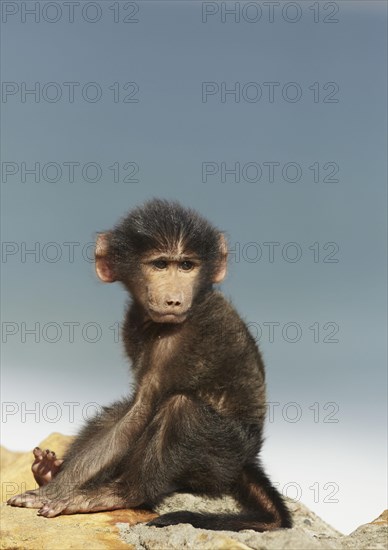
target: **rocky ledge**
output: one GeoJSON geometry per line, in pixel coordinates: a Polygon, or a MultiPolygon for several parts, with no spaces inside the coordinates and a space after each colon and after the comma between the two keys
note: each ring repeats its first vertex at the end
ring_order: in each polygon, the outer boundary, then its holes
{"type": "MultiPolygon", "coordinates": [[[[249,530],[238,532],[200,530],[186,524],[162,528],[148,527],[143,524],[156,516],[152,513],[139,510],[124,510],[92,514],[81,514],[48,519],[37,516],[36,510],[14,508],[1,504],[1,548],[11,550],[21,549],[25,550],[48,549],[64,550],[71,549],[87,549],[180,550],[184,549],[203,550],[271,550],[279,549],[302,550],[329,549],[386,550],[388,546],[388,510],[372,522],[361,526],[348,536],[343,535],[327,524],[299,502],[289,501],[289,506],[294,518],[294,525],[292,529],[273,532],[259,533],[249,530]]],[[[14,494],[36,487],[30,470],[31,453],[15,453],[2,449],[1,458],[2,502],[14,494]]],[[[175,494],[167,498],[156,512],[161,513],[174,510],[185,510],[224,511],[236,510],[236,503],[228,497],[213,500],[205,499],[188,494],[175,494]]],[[[72,439],[60,434],[53,434],[41,443],[39,447],[55,449],[59,457],[72,439]]]]}

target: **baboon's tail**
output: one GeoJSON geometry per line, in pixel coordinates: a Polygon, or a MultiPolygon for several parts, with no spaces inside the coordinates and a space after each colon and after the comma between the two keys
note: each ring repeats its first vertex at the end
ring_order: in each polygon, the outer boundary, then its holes
{"type": "Polygon", "coordinates": [[[260,466],[256,464],[245,465],[237,484],[233,496],[240,502],[245,510],[239,514],[210,514],[181,511],[164,514],[147,524],[161,527],[181,523],[189,523],[194,527],[213,530],[225,530],[238,531],[246,529],[252,529],[260,532],[283,528],[288,528],[292,527],[291,515],[278,491],[274,488],[260,466]]]}

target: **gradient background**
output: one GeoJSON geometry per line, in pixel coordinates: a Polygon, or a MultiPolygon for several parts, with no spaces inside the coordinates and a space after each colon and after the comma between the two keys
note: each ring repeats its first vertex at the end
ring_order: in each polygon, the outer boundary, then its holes
{"type": "MultiPolygon", "coordinates": [[[[273,23],[269,22],[268,9],[261,1],[262,18],[253,24],[243,2],[226,4],[240,10],[240,21],[230,14],[223,23],[221,10],[203,23],[201,2],[138,2],[137,23],[123,23],[131,8],[120,2],[119,23],[113,23],[113,2],[98,2],[102,16],[95,24],[84,20],[76,8],[74,24],[64,14],[57,23],[48,23],[56,14],[37,1],[41,22],[33,16],[22,17],[22,3],[2,3],[19,12],[2,19],[2,80],[16,85],[57,82],[65,95],[55,103],[28,95],[24,103],[20,91],[2,98],[2,281],[2,389],[3,393],[2,442],[12,450],[29,450],[54,430],[73,435],[97,404],[106,404],[128,393],[128,365],[113,328],[122,320],[126,297],[119,285],[101,285],[82,251],[99,230],[109,229],[129,208],[153,196],[177,199],[197,209],[228,233],[231,251],[229,276],[222,287],[258,336],[257,326],[263,330],[259,342],[267,365],[268,401],[277,403],[267,427],[263,458],[268,471],[284,493],[301,500],[344,533],[377,516],[386,505],[386,139],[386,2],[338,2],[337,23],[325,22],[337,4],[320,2],[319,22],[313,23],[312,2],[298,1],[302,18],[291,24],[297,8],[276,9],[273,23]],[[201,89],[203,81],[234,83],[280,82],[270,103],[266,86],[258,103],[216,94],[202,102],[201,89]],[[261,181],[251,182],[228,175],[224,184],[219,174],[202,181],[202,163],[259,163],[263,169],[261,181]],[[92,184],[76,167],[74,183],[69,182],[63,162],[98,163],[102,179],[92,184]],[[51,182],[54,172],[21,178],[22,162],[30,168],[36,163],[59,163],[64,171],[58,182],[51,182]],[[85,102],[79,90],[87,82],[98,82],[104,94],[99,102],[85,102]],[[280,89],[286,82],[298,82],[304,93],[295,103],[283,100],[280,89]],[[300,180],[292,183],[282,177],[281,168],[287,162],[297,162],[303,171],[300,180]],[[284,243],[297,242],[303,256],[292,263],[280,254],[284,243]],[[137,103],[123,103],[125,82],[138,83],[137,103]],[[123,182],[126,161],[139,165],[138,182],[123,182]],[[339,165],[338,182],[323,182],[327,161],[339,165]],[[324,102],[326,82],[338,83],[337,102],[324,102]],[[79,82],[73,103],[68,101],[63,82],[79,82]],[[264,162],[279,162],[273,183],[269,182],[264,162]],[[301,336],[295,343],[292,325],[283,336],[282,329],[289,322],[299,325],[301,336]],[[109,85],[120,83],[121,100],[115,104],[109,85]],[[334,248],[322,249],[330,241],[339,247],[331,262],[323,261],[334,248]],[[315,103],[309,86],[318,81],[322,93],[315,103]],[[110,166],[120,163],[120,181],[115,184],[110,166]],[[315,183],[310,165],[320,163],[320,181],[315,183]],[[267,242],[278,242],[273,261],[269,259],[267,242]],[[319,242],[319,262],[308,247],[319,242]],[[78,323],[71,340],[66,323],[78,323]],[[271,339],[267,323],[279,323],[271,339]],[[23,334],[23,326],[37,329],[37,334],[23,334]],[[12,176],[4,173],[11,165],[19,172],[12,176]],[[311,325],[321,328],[316,343],[311,325]],[[73,259],[66,243],[76,243],[73,259]],[[331,326],[337,325],[338,333],[330,339],[331,326]],[[260,244],[263,257],[253,260],[260,244]],[[93,343],[97,331],[89,323],[96,323],[101,332],[93,343]],[[36,246],[36,254],[23,254],[36,246]]],[[[87,17],[94,18],[93,5],[87,17]]]]}

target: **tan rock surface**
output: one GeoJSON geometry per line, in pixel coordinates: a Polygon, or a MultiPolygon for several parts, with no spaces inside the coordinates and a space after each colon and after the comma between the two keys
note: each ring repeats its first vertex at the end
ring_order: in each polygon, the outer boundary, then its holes
{"type": "Polygon", "coordinates": [[[10,507],[3,504],[0,509],[1,519],[1,543],[0,548],[9,550],[16,549],[30,550],[45,549],[65,550],[72,549],[80,550],[85,549],[91,550],[109,549],[116,550],[132,548],[120,540],[118,528],[115,523],[124,522],[132,525],[140,521],[147,521],[156,515],[145,512],[140,513],[129,510],[123,510],[111,512],[92,514],[80,514],[49,519],[37,516],[37,511],[32,509],[22,509],[10,507]]]}
{"type": "Polygon", "coordinates": [[[23,454],[24,453],[18,452],[13,452],[9,450],[4,447],[0,446],[0,464],[2,469],[4,468],[14,461],[17,457],[23,454]]]}
{"type": "MultiPolygon", "coordinates": [[[[188,550],[282,550],[286,548],[294,550],[386,550],[388,546],[388,510],[372,522],[361,526],[349,536],[344,536],[327,524],[301,503],[287,500],[294,520],[294,529],[263,533],[246,530],[238,533],[197,529],[188,524],[183,524],[160,529],[143,525],[156,515],[146,511],[122,510],[111,512],[65,516],[49,519],[38,516],[35,509],[23,509],[2,505],[0,509],[1,519],[1,541],[0,548],[10,550],[71,550],[129,549],[136,550],[180,550],[184,547],[188,550]]],[[[32,453],[14,453],[2,448],[1,452],[2,466],[1,474],[3,499],[25,490],[35,488],[35,483],[31,471],[32,453]]],[[[168,497],[162,502],[157,511],[163,513],[177,509],[215,511],[237,511],[236,503],[229,497],[213,500],[187,494],[176,494],[168,497]]],[[[72,438],[55,433],[41,443],[39,447],[54,449],[60,459],[72,438]]]]}
{"type": "MultiPolygon", "coordinates": [[[[9,550],[20,549],[26,550],[49,549],[62,550],[75,549],[79,550],[86,549],[90,550],[132,548],[120,540],[117,523],[128,523],[132,525],[138,522],[147,522],[156,515],[144,511],[123,510],[94,514],[80,514],[49,519],[37,516],[37,509],[22,509],[8,506],[3,503],[0,509],[1,542],[0,548],[9,550]]],[[[14,453],[6,449],[1,448],[2,466],[0,474],[2,483],[2,498],[3,502],[13,495],[37,487],[31,471],[31,466],[33,459],[32,452],[20,453],[14,453]]],[[[49,448],[55,451],[59,458],[63,455],[67,447],[73,438],[69,436],[53,433],[38,445],[43,449],[49,448]]]]}
{"type": "Polygon", "coordinates": [[[387,525],[388,523],[388,509],[387,509],[377,518],[371,522],[371,524],[382,525],[387,525]]]}
{"type": "MultiPolygon", "coordinates": [[[[14,453],[2,447],[1,451],[1,455],[4,459],[1,464],[1,470],[0,474],[2,491],[1,499],[2,503],[12,496],[28,490],[36,488],[36,484],[31,471],[31,465],[34,459],[32,451],[21,453],[14,453]]],[[[53,433],[38,445],[43,449],[49,449],[54,450],[59,458],[61,458],[69,444],[74,438],[57,433],[53,433]]]]}

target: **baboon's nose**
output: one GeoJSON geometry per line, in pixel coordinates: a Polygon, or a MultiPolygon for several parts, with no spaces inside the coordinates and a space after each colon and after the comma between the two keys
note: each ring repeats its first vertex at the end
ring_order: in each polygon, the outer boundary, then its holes
{"type": "Polygon", "coordinates": [[[175,298],[170,298],[165,301],[166,305],[170,307],[179,307],[181,305],[181,301],[179,299],[175,298]]]}

